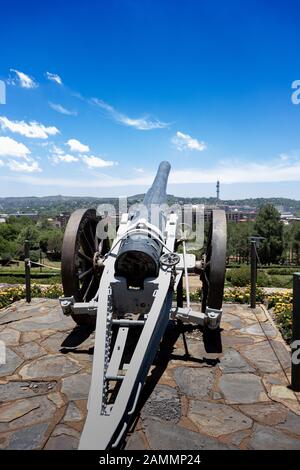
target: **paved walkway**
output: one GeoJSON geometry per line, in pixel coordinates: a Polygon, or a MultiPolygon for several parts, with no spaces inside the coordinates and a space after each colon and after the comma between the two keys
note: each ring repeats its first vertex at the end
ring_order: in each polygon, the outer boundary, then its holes
{"type": "MultiPolygon", "coordinates": [[[[247,306],[227,304],[224,308],[222,340],[223,354],[205,352],[202,332],[191,326],[185,327],[186,349],[182,334],[174,322],[170,324],[143,393],[140,414],[127,438],[126,448],[131,449],[300,449],[300,394],[296,395],[287,388],[289,374],[290,356],[284,343],[265,310],[259,306],[254,313],[247,306]]],[[[73,449],[77,447],[85,416],[93,353],[93,333],[89,338],[75,328],[72,320],[62,316],[57,300],[34,299],[29,307],[24,301],[17,302],[0,312],[0,338],[7,344],[7,363],[0,366],[0,448],[13,449],[73,449]]]]}

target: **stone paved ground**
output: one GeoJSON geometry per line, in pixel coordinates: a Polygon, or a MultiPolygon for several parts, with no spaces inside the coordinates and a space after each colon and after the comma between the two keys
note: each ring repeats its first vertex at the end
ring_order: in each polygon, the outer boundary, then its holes
{"type": "MultiPolygon", "coordinates": [[[[223,353],[205,352],[203,333],[191,326],[185,327],[186,348],[179,327],[171,323],[150,374],[142,396],[140,412],[128,435],[126,449],[300,449],[300,397],[287,388],[290,371],[290,355],[284,343],[265,310],[259,306],[254,313],[247,306],[228,304],[224,308],[222,340],[223,353]]],[[[85,417],[91,370],[94,337],[76,329],[72,320],[62,316],[57,300],[34,299],[29,307],[24,301],[17,302],[0,312],[0,338],[7,344],[7,363],[0,366],[0,449],[76,449],[85,417]]]]}

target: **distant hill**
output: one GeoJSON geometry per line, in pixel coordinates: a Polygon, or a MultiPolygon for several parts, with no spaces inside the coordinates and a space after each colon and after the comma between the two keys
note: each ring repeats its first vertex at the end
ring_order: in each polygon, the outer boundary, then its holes
{"type": "MultiPolygon", "coordinates": [[[[96,207],[100,204],[110,204],[117,205],[119,199],[115,198],[103,198],[89,197],[67,196],[58,195],[56,196],[34,197],[4,197],[0,198],[0,213],[13,213],[18,211],[23,212],[32,211],[36,211],[40,214],[50,217],[55,216],[61,212],[71,212],[78,208],[96,207]]],[[[300,201],[286,198],[246,198],[248,199],[227,200],[223,200],[218,203],[225,205],[246,206],[258,208],[267,203],[270,203],[276,206],[282,206],[283,210],[294,212],[300,212],[300,201]]],[[[196,197],[190,198],[168,195],[168,204],[178,203],[185,204],[199,204],[212,205],[216,203],[216,198],[212,198],[196,197]]],[[[128,197],[129,204],[137,203],[143,200],[144,194],[139,194],[128,197]]]]}

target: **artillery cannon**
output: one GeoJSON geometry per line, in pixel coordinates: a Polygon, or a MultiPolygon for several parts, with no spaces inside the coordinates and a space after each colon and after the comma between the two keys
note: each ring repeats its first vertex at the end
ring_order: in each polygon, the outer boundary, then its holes
{"type": "Polygon", "coordinates": [[[167,213],[162,205],[166,202],[166,189],[170,166],[169,162],[161,162],[155,180],[145,196],[142,210],[130,212],[122,215],[116,237],[110,246],[107,238],[100,238],[97,229],[99,218],[94,210],[77,210],[70,217],[64,236],[62,255],[62,279],[65,296],[59,299],[64,314],[71,315],[77,324],[96,326],[92,376],[88,402],[88,413],[78,449],[105,449],[119,447],[127,429],[134,415],[141,391],[170,318],[199,324],[207,331],[218,332],[221,320],[226,258],[226,219],[224,211],[212,210],[205,252],[200,262],[191,254],[186,254],[186,241],[178,229],[178,213],[167,213]],[[202,302],[200,311],[193,311],[190,305],[188,273],[193,271],[200,275],[202,282],[202,302]],[[186,306],[184,307],[182,293],[182,279],[184,275],[186,284],[186,306]],[[156,224],[152,224],[151,211],[154,204],[158,208],[156,224]],[[177,290],[177,306],[173,306],[173,295],[177,290]],[[182,254],[178,250],[182,244],[182,254]]]}

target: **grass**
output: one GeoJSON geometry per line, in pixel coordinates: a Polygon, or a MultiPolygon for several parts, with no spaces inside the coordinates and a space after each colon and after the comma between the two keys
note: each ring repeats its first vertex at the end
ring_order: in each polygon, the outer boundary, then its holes
{"type": "MultiPolygon", "coordinates": [[[[19,261],[19,266],[14,265],[8,266],[0,266],[0,284],[23,284],[25,281],[25,264],[23,261],[19,261]]],[[[31,267],[31,279],[41,284],[61,284],[61,277],[60,272],[56,269],[42,268],[42,270],[38,267],[31,267]]],[[[45,259],[42,263],[53,267],[60,269],[62,264],[59,262],[55,262],[45,259]]]]}

